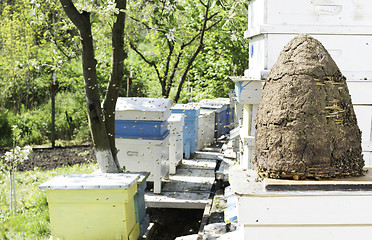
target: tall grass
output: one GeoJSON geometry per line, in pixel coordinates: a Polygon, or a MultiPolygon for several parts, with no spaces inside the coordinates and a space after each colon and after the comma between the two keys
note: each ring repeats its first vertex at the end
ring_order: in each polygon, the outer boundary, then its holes
{"type": "Polygon", "coordinates": [[[10,200],[9,177],[6,173],[0,172],[0,204],[1,208],[0,215],[0,239],[38,239],[50,239],[50,230],[48,206],[45,191],[39,189],[38,186],[42,183],[57,175],[64,174],[74,174],[91,173],[98,169],[98,164],[86,164],[84,165],[76,165],[69,167],[63,167],[48,171],[43,171],[36,169],[34,171],[16,172],[15,179],[16,177],[17,209],[17,214],[12,213],[10,210],[10,200]]]}

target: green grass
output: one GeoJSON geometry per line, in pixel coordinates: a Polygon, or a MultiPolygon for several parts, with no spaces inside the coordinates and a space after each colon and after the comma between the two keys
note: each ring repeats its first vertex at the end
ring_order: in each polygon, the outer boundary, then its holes
{"type": "Polygon", "coordinates": [[[88,164],[86,165],[76,165],[69,167],[63,167],[48,171],[41,171],[37,169],[33,171],[17,172],[15,176],[16,180],[17,214],[11,213],[9,204],[10,200],[9,191],[9,176],[5,173],[0,172],[0,204],[1,208],[0,215],[0,239],[50,239],[50,230],[48,206],[45,191],[38,188],[39,185],[57,175],[64,174],[74,174],[91,173],[98,169],[98,164],[88,164]]]}

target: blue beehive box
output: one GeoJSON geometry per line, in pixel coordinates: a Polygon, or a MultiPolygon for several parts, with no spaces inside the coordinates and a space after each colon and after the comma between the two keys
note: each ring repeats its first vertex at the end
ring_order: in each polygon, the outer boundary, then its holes
{"type": "Polygon", "coordinates": [[[200,103],[200,108],[202,109],[206,109],[213,110],[216,112],[215,117],[215,137],[218,138],[225,134],[229,132],[229,111],[226,104],[216,103],[212,101],[214,100],[202,100],[200,103]]]}
{"type": "Polygon", "coordinates": [[[233,125],[234,119],[234,113],[233,115],[234,110],[234,106],[232,102],[231,98],[218,98],[214,99],[214,102],[218,104],[223,104],[227,106],[226,116],[227,122],[229,126],[229,132],[231,129],[230,127],[232,123],[233,125]]]}
{"type": "Polygon", "coordinates": [[[168,136],[169,132],[167,125],[167,121],[148,121],[128,120],[115,120],[115,136],[118,138],[130,138],[153,139],[159,139],[161,140],[168,136]]]}
{"type": "Polygon", "coordinates": [[[144,195],[147,183],[146,180],[148,177],[150,173],[148,172],[138,172],[134,173],[127,173],[130,174],[139,174],[140,176],[138,180],[137,181],[137,192],[134,196],[135,210],[136,222],[139,224],[140,228],[140,236],[142,236],[146,233],[148,226],[149,228],[150,219],[148,214],[146,214],[145,200],[144,195]]]}
{"type": "Polygon", "coordinates": [[[194,104],[176,104],[172,109],[172,113],[178,114],[182,114],[186,115],[184,120],[185,124],[183,128],[183,150],[184,154],[187,159],[191,157],[191,154],[195,153],[196,149],[197,149],[198,139],[198,117],[200,114],[200,108],[198,105],[194,104]]]}
{"type": "Polygon", "coordinates": [[[171,99],[145,98],[119,98],[116,105],[115,124],[115,137],[118,138],[147,139],[161,140],[167,137],[169,133],[167,126],[167,120],[171,114],[171,107],[173,103],[171,99]]]}

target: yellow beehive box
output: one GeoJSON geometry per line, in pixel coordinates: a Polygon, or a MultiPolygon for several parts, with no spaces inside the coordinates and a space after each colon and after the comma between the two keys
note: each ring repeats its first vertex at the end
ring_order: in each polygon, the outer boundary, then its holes
{"type": "Polygon", "coordinates": [[[105,239],[138,239],[140,232],[138,222],[136,224],[134,196],[137,191],[137,181],[140,175],[134,174],[102,174],[96,175],[82,174],[80,175],[60,175],[39,186],[42,189],[46,189],[47,197],[49,208],[52,236],[53,239],[98,239],[102,240],[105,239]]]}

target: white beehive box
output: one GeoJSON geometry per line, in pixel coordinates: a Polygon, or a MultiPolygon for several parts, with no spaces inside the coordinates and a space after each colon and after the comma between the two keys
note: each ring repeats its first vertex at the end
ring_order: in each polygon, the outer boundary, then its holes
{"type": "Polygon", "coordinates": [[[359,104],[353,106],[357,119],[358,125],[362,133],[362,145],[363,157],[365,161],[365,165],[368,166],[372,166],[372,134],[371,130],[372,122],[372,104],[368,105],[359,105],[359,104]]]}
{"type": "Polygon", "coordinates": [[[171,114],[171,107],[173,106],[173,102],[171,99],[151,98],[141,98],[135,97],[131,98],[119,97],[116,105],[116,109],[115,120],[131,120],[154,121],[166,121],[171,114]]]}
{"type": "Polygon", "coordinates": [[[142,171],[150,172],[150,175],[147,181],[154,182],[154,193],[161,193],[161,185],[162,179],[166,179],[169,174],[169,134],[165,139],[161,140],[144,139],[140,139],[116,138],[116,146],[119,151],[117,155],[120,167],[121,168],[125,168],[126,171],[135,172],[144,172],[142,171]]]}
{"type": "MultiPolygon", "coordinates": [[[[348,80],[357,80],[372,79],[372,61],[368,60],[372,53],[372,31],[370,35],[352,35],[340,34],[338,35],[330,33],[326,35],[314,34],[309,34],[311,35],[322,43],[336,63],[337,65],[348,80]]],[[[298,28],[298,31],[293,33],[280,33],[276,34],[268,33],[251,36],[247,36],[251,38],[249,45],[249,69],[246,73],[246,77],[256,79],[265,79],[285,45],[299,33],[305,32],[298,28]]]]}
{"type": "Polygon", "coordinates": [[[336,181],[305,181],[283,180],[272,180],[279,181],[278,185],[284,187],[300,185],[309,186],[308,190],[292,190],[271,191],[266,190],[269,183],[261,182],[257,182],[257,173],[253,170],[242,170],[234,167],[230,169],[230,184],[231,190],[237,195],[237,211],[239,227],[245,232],[239,239],[255,240],[264,239],[294,240],[299,238],[308,240],[319,239],[346,240],[358,236],[367,238],[372,235],[372,208],[369,202],[372,201],[372,192],[370,191],[371,175],[366,176],[359,178],[347,179],[343,179],[336,181]],[[357,189],[359,184],[360,188],[359,190],[346,189],[354,183],[357,189]],[[344,183],[346,187],[342,188],[348,190],[336,190],[335,185],[342,186],[344,183]],[[313,186],[324,184],[328,187],[321,188],[313,186]],[[361,190],[367,188],[368,185],[369,190],[361,190]]]}
{"type": "Polygon", "coordinates": [[[368,80],[353,80],[347,81],[349,92],[351,96],[353,105],[372,105],[372,79],[368,80]]]}
{"type": "Polygon", "coordinates": [[[202,109],[200,112],[199,118],[198,137],[198,143],[197,150],[200,150],[212,144],[214,140],[215,124],[215,112],[214,110],[202,109]]]}
{"type": "Polygon", "coordinates": [[[367,0],[283,0],[251,0],[249,4],[248,15],[248,21],[249,29],[259,29],[267,26],[281,26],[284,28],[290,26],[304,26],[315,27],[320,29],[324,26],[328,27],[333,26],[337,29],[349,27],[353,27],[355,32],[359,28],[365,29],[364,32],[366,31],[365,27],[371,27],[372,17],[370,13],[372,9],[372,2],[367,0]]]}
{"type": "Polygon", "coordinates": [[[171,114],[171,115],[168,119],[168,128],[170,132],[169,149],[169,162],[170,166],[169,173],[171,174],[175,174],[177,165],[182,161],[183,157],[183,130],[185,114],[171,114]]]}
{"type": "Polygon", "coordinates": [[[234,81],[235,85],[235,93],[237,97],[237,101],[241,104],[259,104],[262,92],[264,81],[257,77],[256,79],[250,79],[246,77],[230,77],[231,80],[234,81]]]}

